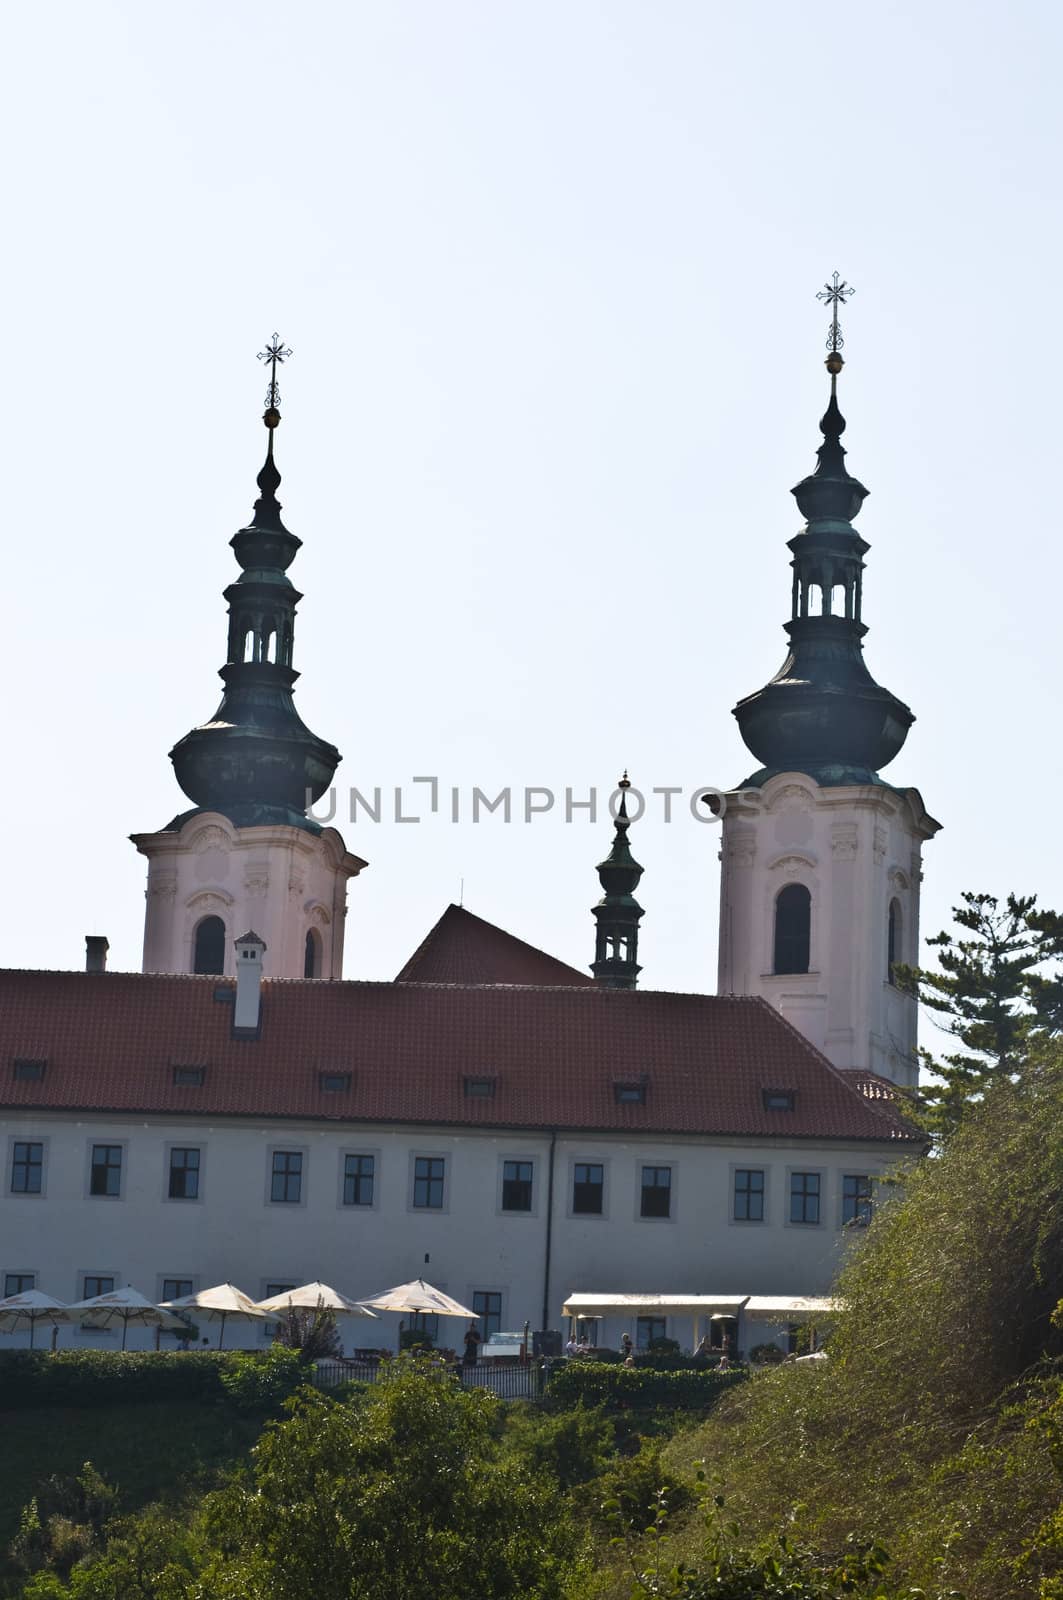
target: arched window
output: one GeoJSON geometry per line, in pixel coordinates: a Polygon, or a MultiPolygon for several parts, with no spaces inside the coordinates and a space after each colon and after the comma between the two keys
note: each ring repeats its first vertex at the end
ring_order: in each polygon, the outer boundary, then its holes
{"type": "Polygon", "coordinates": [[[775,914],[773,971],[777,974],[795,974],[809,972],[810,946],[811,898],[808,888],[799,884],[790,884],[782,889],[776,899],[775,914]]]}
{"type": "Polygon", "coordinates": [[[224,970],[226,932],[224,923],[219,916],[207,916],[199,923],[195,931],[193,959],[193,973],[199,975],[222,975],[224,970]]]}
{"type": "Polygon", "coordinates": [[[888,910],[887,949],[887,982],[895,983],[895,965],[902,960],[901,943],[901,909],[897,899],[891,899],[888,910]]]}
{"type": "Polygon", "coordinates": [[[320,977],[320,940],[315,930],[309,929],[306,934],[305,943],[304,968],[304,979],[314,979],[320,977]]]}

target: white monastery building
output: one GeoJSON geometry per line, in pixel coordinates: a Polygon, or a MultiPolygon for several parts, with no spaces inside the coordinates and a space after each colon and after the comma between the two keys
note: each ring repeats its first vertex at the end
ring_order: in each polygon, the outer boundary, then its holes
{"type": "MultiPolygon", "coordinates": [[[[819,467],[794,490],[807,524],[794,539],[790,652],[778,675],[734,711],[760,769],[732,792],[723,821],[719,990],[715,997],[639,990],[640,877],[623,802],[601,878],[591,976],[452,905],[392,983],[341,981],[347,885],[367,865],[307,814],[334,777],[340,753],[307,729],[293,706],[296,539],[281,521],[273,438],[280,419],[272,381],[265,418],[270,440],[252,521],[231,540],[241,575],[228,587],[228,646],[219,710],[170,752],[190,808],[160,830],[132,836],[148,863],[143,973],[107,972],[105,939],[90,939],[86,972],[0,972],[0,1289],[7,1295],[35,1287],[68,1302],[129,1284],[158,1301],[231,1280],[258,1299],[316,1279],[363,1299],[387,1284],[422,1276],[478,1311],[483,1330],[561,1327],[561,1305],[659,1294],[662,1307],[619,1309],[600,1326],[601,1342],[690,1334],[669,1304],[822,1296],[877,1201],[877,1178],[923,1149],[903,1114],[903,1089],[916,1081],[916,1003],[893,982],[895,963],[917,960],[921,846],[938,830],[914,789],[896,790],[878,775],[902,745],[913,714],[871,678],[862,658],[863,541],[851,524],[867,491],[846,472],[835,386],[841,366],[835,318],[819,467]]],[[[360,1340],[395,1345],[397,1318],[357,1324],[360,1340]]],[[[61,1344],[107,1343],[108,1333],[63,1328],[61,1344]]],[[[264,1334],[230,1326],[226,1342],[260,1343],[264,1334]]]]}

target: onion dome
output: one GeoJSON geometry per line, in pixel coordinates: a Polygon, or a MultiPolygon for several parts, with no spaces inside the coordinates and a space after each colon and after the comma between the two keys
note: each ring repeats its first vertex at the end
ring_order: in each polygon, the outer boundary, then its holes
{"type": "MultiPolygon", "coordinates": [[[[178,782],[197,809],[218,811],[238,826],[283,823],[319,833],[319,825],[305,816],[306,807],[326,792],[341,758],[337,749],[308,730],[293,704],[293,687],[299,675],[292,666],[295,611],[302,597],[286,574],[302,542],[284,526],[276,493],[282,479],[274,461],[274,433],[280,421],[275,365],[289,354],[275,338],[262,356],[273,364],[263,421],[268,431],[267,457],[257,479],[259,494],[250,524],[237,532],[230,542],[242,573],[223,593],[229,608],[228,659],[219,672],[226,688],[212,720],[190,731],[170,752],[178,782]]],[[[180,825],[190,813],[185,813],[170,826],[180,825]]]]}
{"type": "Polygon", "coordinates": [[[626,792],[631,786],[626,770],[618,784],[621,799],[615,821],[615,835],[609,854],[596,868],[604,896],[593,908],[596,925],[596,953],[591,969],[596,980],[605,987],[635,989],[640,969],[637,958],[639,923],[644,913],[634,896],[644,868],[632,857],[627,835],[630,825],[626,804],[626,792]]]}
{"type": "Polygon", "coordinates": [[[870,547],[851,524],[869,491],[847,471],[841,438],[847,425],[837,403],[837,379],[843,365],[836,307],[852,291],[835,276],[822,298],[833,301],[835,312],[826,364],[831,377],[830,401],[819,426],[823,436],[816,470],[792,490],[807,525],[787,544],[793,555],[792,615],[785,627],[791,646],[784,664],[764,688],[742,700],[734,709],[743,740],[763,767],[746,782],[756,785],[782,770],[806,772],[824,786],[876,782],[878,774],[900,751],[915,716],[905,704],[873,679],[863,659],[862,641],[867,629],[861,620],[863,558],[870,547]]]}

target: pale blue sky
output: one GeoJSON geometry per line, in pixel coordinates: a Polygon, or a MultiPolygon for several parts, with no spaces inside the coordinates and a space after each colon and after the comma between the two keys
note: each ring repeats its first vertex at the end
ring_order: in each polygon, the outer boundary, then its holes
{"type": "MultiPolygon", "coordinates": [[[[811,468],[827,391],[818,287],[835,267],[858,289],[845,318],[849,466],[872,491],[858,525],[872,546],[864,588],[869,666],[919,717],[888,779],[917,786],[945,829],[926,852],[924,931],[935,932],[963,888],[1033,890],[1063,905],[1057,830],[1060,351],[1060,11],[1042,4],[725,5],[710,3],[193,3],[175,7],[60,3],[5,12],[3,462],[8,612],[5,965],[80,966],[86,931],[110,936],[112,966],[139,966],[145,865],[125,838],[183,810],[166,751],[216,707],[225,640],[223,589],[236,572],[227,540],[248,517],[264,445],[259,349],[275,327],[291,345],[278,446],[286,519],[305,544],[292,575],[305,594],[295,635],[301,715],[345,753],[338,785],[391,786],[433,772],[449,787],[608,786],[625,763],[642,785],[735,784],[753,768],[729,711],[779,667],[789,600],[788,539],[800,522],[788,489],[811,468]]],[[[581,966],[592,958],[591,906],[610,827],[537,822],[346,827],[347,844],[372,862],[351,893],[346,976],[391,977],[464,880],[467,906],[581,966]]],[[[714,986],[718,830],[657,817],[632,832],[644,876],[643,983],[691,990],[714,986]]]]}

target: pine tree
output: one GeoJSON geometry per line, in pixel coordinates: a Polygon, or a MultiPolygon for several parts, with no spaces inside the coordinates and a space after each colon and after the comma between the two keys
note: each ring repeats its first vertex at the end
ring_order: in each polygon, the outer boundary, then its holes
{"type": "Polygon", "coordinates": [[[980,1098],[992,1081],[1017,1078],[1021,1073],[1031,1035],[1063,1033],[1063,971],[1045,971],[1045,963],[1063,956],[1063,917],[1053,911],[1037,911],[1036,896],[1009,895],[1002,906],[995,896],[965,892],[953,913],[960,935],[943,931],[927,943],[938,952],[938,969],[899,967],[897,980],[920,998],[964,1049],[937,1059],[926,1049],[919,1051],[924,1066],[938,1081],[924,1087],[920,1098],[928,1130],[943,1139],[958,1126],[968,1105],[980,1098]]]}

